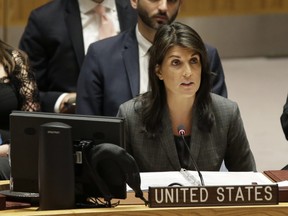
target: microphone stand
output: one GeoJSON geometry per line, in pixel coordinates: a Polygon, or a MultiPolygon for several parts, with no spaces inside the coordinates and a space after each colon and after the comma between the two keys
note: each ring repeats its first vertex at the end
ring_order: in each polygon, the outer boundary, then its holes
{"type": "Polygon", "coordinates": [[[197,172],[201,182],[201,186],[205,186],[203,178],[201,173],[198,167],[196,162],[192,156],[190,152],[190,150],[188,146],[184,136],[186,132],[185,131],[183,127],[184,126],[179,126],[178,128],[178,132],[180,136],[181,136],[184,143],[189,153],[190,158],[192,161],[194,167],[197,172]]]}

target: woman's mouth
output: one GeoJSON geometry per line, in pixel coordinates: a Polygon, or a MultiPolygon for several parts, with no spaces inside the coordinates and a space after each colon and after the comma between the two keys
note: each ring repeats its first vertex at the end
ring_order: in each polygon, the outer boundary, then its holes
{"type": "Polygon", "coordinates": [[[181,86],[190,86],[194,83],[192,82],[185,82],[181,83],[181,86]]]}

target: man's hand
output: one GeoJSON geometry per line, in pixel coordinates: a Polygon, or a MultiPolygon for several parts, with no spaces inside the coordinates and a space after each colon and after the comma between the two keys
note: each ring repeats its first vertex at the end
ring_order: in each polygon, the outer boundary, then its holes
{"type": "Polygon", "coordinates": [[[2,144],[4,145],[0,145],[0,157],[7,157],[9,152],[9,145],[7,144],[2,144]]]}
{"type": "Polygon", "coordinates": [[[66,95],[63,99],[60,106],[60,113],[68,113],[73,114],[75,113],[76,105],[76,93],[70,93],[66,95]]]}

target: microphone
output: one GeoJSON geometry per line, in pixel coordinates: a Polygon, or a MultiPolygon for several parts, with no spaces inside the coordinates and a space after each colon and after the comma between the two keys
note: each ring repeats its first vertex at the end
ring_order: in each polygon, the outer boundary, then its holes
{"type": "Polygon", "coordinates": [[[205,185],[204,182],[202,175],[198,167],[196,162],[192,156],[190,152],[190,150],[187,144],[184,136],[186,133],[185,129],[183,125],[179,125],[177,129],[178,129],[178,134],[181,136],[184,143],[189,153],[190,158],[192,161],[194,167],[197,172],[201,182],[202,187],[203,186],[205,185]]]}

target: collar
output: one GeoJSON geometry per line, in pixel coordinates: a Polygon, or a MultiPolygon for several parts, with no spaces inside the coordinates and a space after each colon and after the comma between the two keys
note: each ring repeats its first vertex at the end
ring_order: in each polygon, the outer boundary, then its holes
{"type": "Polygon", "coordinates": [[[140,51],[142,55],[143,56],[147,54],[148,50],[152,45],[152,43],[145,38],[140,32],[138,28],[138,23],[136,26],[136,36],[140,49],[140,51]]]}
{"type": "MultiPolygon", "coordinates": [[[[97,3],[92,0],[78,0],[80,12],[82,13],[86,13],[91,11],[99,4],[97,3]]],[[[111,10],[116,11],[116,7],[115,0],[104,0],[101,4],[106,8],[110,9],[111,10]]]]}

